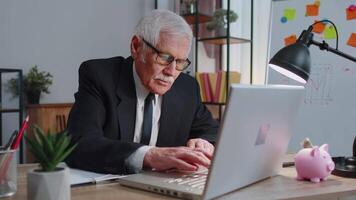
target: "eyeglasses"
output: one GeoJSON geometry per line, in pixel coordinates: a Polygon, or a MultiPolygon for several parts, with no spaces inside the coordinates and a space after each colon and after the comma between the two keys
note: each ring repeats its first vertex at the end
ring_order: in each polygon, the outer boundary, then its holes
{"type": "Polygon", "coordinates": [[[158,64],[165,65],[169,65],[174,61],[176,61],[176,70],[181,71],[185,70],[191,63],[192,62],[188,59],[177,59],[171,55],[160,51],[151,44],[144,39],[142,37],[143,42],[148,46],[154,50],[157,54],[156,60],[158,64]]]}

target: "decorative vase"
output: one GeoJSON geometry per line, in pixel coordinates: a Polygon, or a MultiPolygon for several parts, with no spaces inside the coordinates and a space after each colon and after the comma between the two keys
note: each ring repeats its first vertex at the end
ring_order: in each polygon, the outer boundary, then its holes
{"type": "Polygon", "coordinates": [[[223,27],[220,27],[216,29],[216,36],[221,37],[223,37],[227,36],[227,28],[223,27]]]}
{"type": "Polygon", "coordinates": [[[70,200],[70,185],[69,168],[58,168],[52,172],[45,172],[37,170],[30,170],[27,175],[27,194],[28,200],[70,200]]]}
{"type": "Polygon", "coordinates": [[[41,92],[40,90],[35,90],[37,91],[27,91],[26,94],[26,102],[29,104],[39,104],[39,103],[41,92]]]}

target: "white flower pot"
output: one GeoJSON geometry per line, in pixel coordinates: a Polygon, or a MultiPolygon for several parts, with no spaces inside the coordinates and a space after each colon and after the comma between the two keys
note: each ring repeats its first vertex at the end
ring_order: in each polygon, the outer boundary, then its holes
{"type": "Polygon", "coordinates": [[[58,168],[58,170],[51,172],[43,172],[36,170],[30,170],[27,175],[27,194],[28,200],[70,200],[70,185],[69,168],[58,168]]]}

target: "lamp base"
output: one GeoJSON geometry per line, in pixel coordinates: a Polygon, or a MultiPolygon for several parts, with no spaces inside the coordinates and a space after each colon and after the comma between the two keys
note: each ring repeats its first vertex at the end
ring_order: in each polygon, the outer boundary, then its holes
{"type": "Polygon", "coordinates": [[[333,175],[343,177],[352,178],[356,178],[356,157],[334,157],[332,158],[335,164],[335,168],[332,172],[333,175]]]}

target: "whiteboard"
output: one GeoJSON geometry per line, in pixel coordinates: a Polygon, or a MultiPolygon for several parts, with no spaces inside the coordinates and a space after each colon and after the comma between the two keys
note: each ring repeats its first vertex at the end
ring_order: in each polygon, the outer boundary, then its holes
{"type": "MultiPolygon", "coordinates": [[[[305,137],[309,137],[314,145],[320,145],[324,143],[328,143],[330,152],[332,156],[352,156],[352,146],[356,132],[356,63],[326,51],[321,51],[317,46],[310,46],[311,59],[311,75],[307,84],[303,103],[299,112],[289,147],[290,152],[295,152],[300,149],[300,143],[305,137]]],[[[346,20],[346,9],[352,4],[356,5],[356,0],[320,0],[319,11],[318,16],[306,16],[306,4],[314,4],[314,1],[308,0],[272,0],[271,7],[270,29],[269,33],[268,60],[280,49],[285,46],[284,39],[294,34],[298,37],[303,29],[307,29],[316,20],[328,19],[336,24],[339,35],[339,50],[353,56],[356,56],[356,47],[346,44],[352,33],[356,33],[356,19],[350,20],[346,20]],[[291,13],[290,10],[295,10],[295,19],[289,15],[289,20],[285,21],[282,17],[291,13]]],[[[267,84],[294,84],[298,85],[298,83],[285,77],[268,68],[266,80],[267,84]]],[[[314,40],[321,42],[325,37],[325,31],[319,34],[314,33],[314,40]]],[[[336,43],[336,39],[324,39],[331,47],[335,48],[336,43]]]]}

